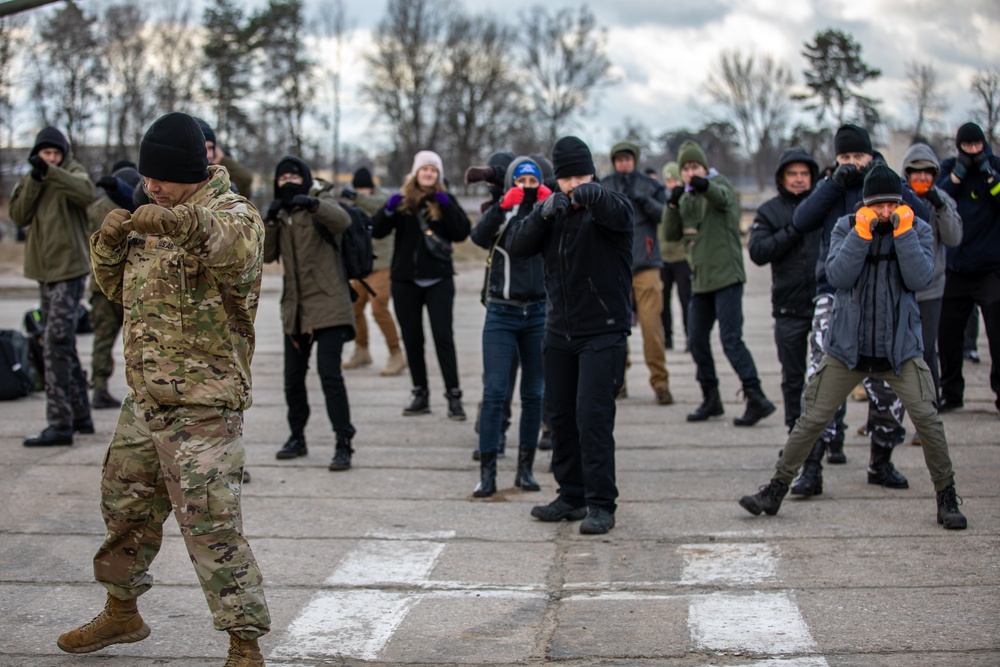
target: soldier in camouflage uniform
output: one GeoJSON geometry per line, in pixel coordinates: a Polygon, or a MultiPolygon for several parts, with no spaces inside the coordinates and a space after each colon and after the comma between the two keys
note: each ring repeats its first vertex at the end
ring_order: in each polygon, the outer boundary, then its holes
{"type": "Polygon", "coordinates": [[[251,403],[250,365],[255,343],[254,323],[260,292],[264,229],[258,211],[244,198],[231,192],[226,169],[206,163],[203,132],[187,114],[170,113],[153,122],[140,144],[139,169],[152,202],[131,213],[122,209],[111,212],[90,241],[96,279],[107,297],[124,305],[126,374],[129,390],[104,463],[101,507],[108,533],[94,558],[95,577],[109,591],[105,609],[95,620],[58,638],[58,646],[68,652],[87,653],[115,643],[140,641],[150,633],[137,610],[136,599],[153,585],[148,569],[161,545],[164,521],[173,509],[217,628],[231,634],[227,667],[256,667],[265,665],[256,640],[269,630],[270,620],[259,570],[242,530],[240,495],[244,459],[243,412],[251,403]]]}

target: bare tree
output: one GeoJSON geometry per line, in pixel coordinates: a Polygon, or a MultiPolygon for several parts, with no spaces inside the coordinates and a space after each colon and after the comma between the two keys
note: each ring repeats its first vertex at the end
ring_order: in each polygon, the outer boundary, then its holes
{"type": "MultiPolygon", "coordinates": [[[[24,41],[22,29],[25,22],[22,17],[5,17],[0,19],[0,135],[5,135],[8,149],[13,145],[14,121],[14,102],[13,98],[15,77],[14,68],[16,57],[24,41]]],[[[6,165],[0,162],[0,193],[6,194],[9,190],[4,181],[4,174],[7,170],[6,165]]]]}
{"type": "Polygon", "coordinates": [[[192,23],[192,7],[188,0],[181,0],[164,4],[164,12],[152,26],[149,52],[156,54],[156,66],[153,70],[152,88],[155,102],[155,115],[175,111],[191,111],[196,95],[202,63],[202,50],[192,23]]]}
{"type": "Polygon", "coordinates": [[[107,145],[106,161],[110,163],[117,157],[124,157],[128,148],[137,147],[145,128],[152,119],[154,101],[149,93],[152,72],[147,60],[148,29],[146,13],[140,6],[130,2],[123,2],[106,7],[102,29],[105,62],[107,66],[107,145]]]}
{"type": "Polygon", "coordinates": [[[525,67],[528,72],[525,84],[538,116],[546,125],[550,145],[557,139],[561,127],[572,115],[582,109],[595,89],[612,81],[610,61],[605,53],[606,31],[598,28],[595,16],[585,5],[574,15],[572,8],[565,8],[552,13],[539,5],[529,9],[530,19],[524,22],[525,67]]]}
{"type": "Polygon", "coordinates": [[[755,54],[744,54],[739,51],[723,51],[705,85],[705,89],[712,99],[726,110],[726,114],[738,130],[742,147],[753,165],[759,187],[763,189],[772,162],[772,158],[787,123],[791,99],[792,76],[788,67],[776,61],[773,56],[766,54],[758,58],[755,54]]]}
{"type": "Polygon", "coordinates": [[[926,126],[937,121],[945,108],[945,98],[938,90],[938,74],[932,63],[922,63],[915,61],[906,62],[906,67],[908,82],[908,90],[907,99],[915,110],[916,118],[913,134],[914,137],[924,136],[926,126]]]}
{"type": "Polygon", "coordinates": [[[993,68],[981,70],[974,75],[971,84],[971,90],[978,98],[979,107],[973,111],[973,118],[979,122],[983,128],[987,138],[991,144],[995,144],[997,137],[997,126],[1000,121],[1000,68],[993,68]]]}
{"type": "Polygon", "coordinates": [[[320,89],[329,93],[329,104],[324,104],[323,108],[330,108],[329,112],[322,112],[318,114],[322,123],[331,133],[331,165],[334,176],[341,172],[340,126],[342,113],[341,90],[341,71],[343,63],[342,54],[347,28],[347,22],[343,0],[333,0],[320,3],[316,24],[319,38],[326,41],[331,41],[334,51],[333,59],[322,59],[320,80],[323,84],[320,89]]]}

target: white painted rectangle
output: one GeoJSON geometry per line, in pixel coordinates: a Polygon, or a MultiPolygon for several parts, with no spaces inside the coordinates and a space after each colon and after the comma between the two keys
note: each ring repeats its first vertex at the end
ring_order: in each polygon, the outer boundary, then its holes
{"type": "Polygon", "coordinates": [[[688,619],[692,640],[698,648],[710,650],[751,652],[766,655],[776,655],[814,651],[816,646],[809,630],[797,606],[787,593],[754,593],[719,593],[693,598],[690,605],[688,619]]]}
{"type": "Polygon", "coordinates": [[[379,584],[391,584],[416,585],[427,580],[445,546],[445,543],[425,541],[385,541],[367,540],[359,543],[359,545],[345,556],[336,569],[326,581],[327,585],[356,586],[367,586],[379,584]]]}
{"type": "Polygon", "coordinates": [[[752,584],[774,579],[776,571],[777,558],[770,546],[762,543],[714,543],[712,544],[689,544],[678,547],[676,552],[684,558],[685,564],[679,584],[686,585],[727,584],[752,584]]]}

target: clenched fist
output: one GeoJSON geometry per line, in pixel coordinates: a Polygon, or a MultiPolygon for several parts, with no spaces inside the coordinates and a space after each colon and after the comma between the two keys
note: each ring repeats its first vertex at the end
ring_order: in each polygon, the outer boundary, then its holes
{"type": "Polygon", "coordinates": [[[115,247],[122,243],[128,236],[132,229],[131,220],[131,214],[126,209],[113,209],[105,218],[100,228],[100,239],[107,247],[115,247]]]}
{"type": "Polygon", "coordinates": [[[132,230],[142,234],[161,236],[171,236],[177,228],[178,222],[176,215],[168,208],[162,207],[155,204],[148,204],[139,207],[132,216],[132,230]]]}

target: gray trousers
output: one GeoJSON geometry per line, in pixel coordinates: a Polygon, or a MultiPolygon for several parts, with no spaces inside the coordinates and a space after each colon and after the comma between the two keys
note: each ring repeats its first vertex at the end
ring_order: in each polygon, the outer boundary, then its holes
{"type": "Polygon", "coordinates": [[[930,370],[922,358],[910,359],[904,363],[898,377],[892,370],[873,374],[862,370],[851,370],[839,360],[827,354],[807,385],[804,394],[804,410],[788,438],[776,468],[775,479],[788,483],[792,482],[815,442],[839,407],[857,384],[868,376],[885,381],[907,409],[921,440],[925,461],[936,492],[954,484],[954,476],[943,425],[934,404],[935,392],[930,370]]]}

